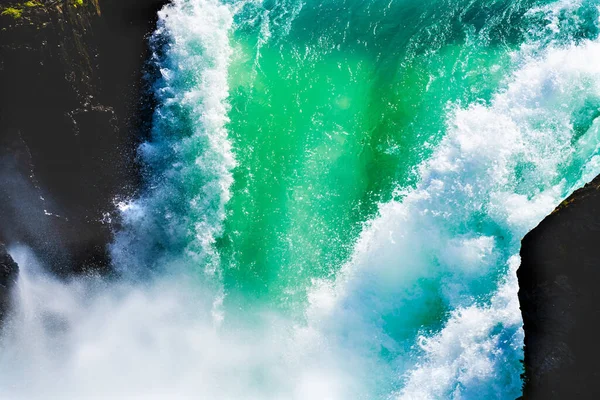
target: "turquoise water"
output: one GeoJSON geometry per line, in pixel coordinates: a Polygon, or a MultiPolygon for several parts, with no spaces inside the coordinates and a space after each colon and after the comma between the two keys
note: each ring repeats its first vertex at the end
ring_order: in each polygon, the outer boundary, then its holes
{"type": "MultiPolygon", "coordinates": [[[[7,335],[13,350],[0,360],[0,371],[12,382],[29,375],[29,384],[0,391],[10,398],[34,398],[41,393],[55,393],[62,398],[139,395],[148,398],[283,399],[514,399],[521,394],[522,331],[515,274],[521,238],[565,197],[599,173],[600,44],[597,1],[400,1],[396,0],[254,1],[176,0],[159,13],[159,26],[151,41],[159,74],[155,83],[156,108],[152,138],[139,149],[146,166],[146,189],[142,197],[119,203],[124,225],[111,247],[114,264],[124,275],[120,282],[77,281],[66,285],[32,272],[23,273],[19,312],[7,335]],[[72,328],[56,331],[30,315],[54,314],[72,328]],[[33,337],[40,347],[30,349],[20,336],[33,337]],[[52,370],[32,370],[32,365],[50,365],[52,370]],[[59,375],[65,385],[50,384],[59,375]],[[51,292],[58,301],[43,301],[51,292]]],[[[36,264],[26,250],[17,250],[21,265],[36,264]]]]}

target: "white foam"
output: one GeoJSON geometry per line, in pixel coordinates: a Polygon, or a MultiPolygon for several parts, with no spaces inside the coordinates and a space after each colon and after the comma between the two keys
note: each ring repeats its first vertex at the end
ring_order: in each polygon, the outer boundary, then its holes
{"type": "Polygon", "coordinates": [[[518,395],[521,384],[519,380],[521,347],[520,316],[517,304],[514,255],[518,253],[521,238],[583,181],[598,173],[597,146],[598,124],[594,124],[585,136],[574,142],[571,118],[587,98],[600,95],[600,41],[585,41],[578,45],[551,47],[532,54],[527,47],[519,57],[521,65],[510,78],[506,89],[494,96],[490,105],[476,104],[453,110],[449,116],[446,136],[434,153],[420,168],[421,182],[400,201],[380,205],[380,216],[369,223],[358,242],[353,258],[334,283],[317,282],[308,314],[314,325],[328,333],[330,340],[363,354],[365,359],[378,358],[381,350],[396,354],[396,374],[407,379],[407,386],[398,396],[404,399],[474,398],[518,395]],[[436,306],[451,311],[444,328],[440,332],[422,317],[435,312],[436,306]],[[510,343],[504,351],[497,340],[510,337],[510,343]],[[498,290],[489,302],[487,297],[498,290]]]}
{"type": "Polygon", "coordinates": [[[521,387],[519,358],[523,340],[519,304],[515,289],[518,284],[516,280],[516,271],[520,263],[519,257],[512,257],[509,262],[511,268],[507,276],[508,280],[502,284],[488,306],[479,307],[474,305],[457,309],[453,311],[445,327],[433,337],[419,336],[418,343],[424,354],[418,366],[410,372],[406,383],[396,398],[406,400],[419,400],[447,398],[459,399],[464,398],[489,398],[490,394],[496,393],[496,397],[502,398],[511,396],[506,392],[521,387]],[[514,365],[505,365],[511,361],[514,365]]]}
{"type": "Polygon", "coordinates": [[[227,68],[231,51],[227,37],[232,23],[232,9],[214,0],[176,1],[160,13],[161,23],[156,38],[170,37],[166,58],[157,53],[163,76],[156,89],[162,104],[157,111],[152,141],[143,148],[143,155],[155,177],[143,198],[120,204],[126,226],[112,250],[116,263],[126,270],[158,263],[172,272],[142,283],[108,282],[93,278],[63,283],[46,276],[25,249],[11,249],[22,269],[17,293],[17,312],[8,321],[2,337],[0,356],[0,398],[12,400],[104,398],[125,399],[187,399],[201,397],[216,399],[313,399],[390,398],[414,399],[507,397],[519,391],[518,360],[522,338],[514,272],[520,238],[573,189],[600,170],[597,152],[598,123],[574,142],[570,118],[586,97],[600,95],[600,43],[596,41],[532,52],[525,46],[514,58],[520,66],[490,103],[456,107],[448,113],[447,136],[420,169],[421,182],[400,201],[380,205],[380,215],[366,226],[352,258],[335,282],[317,281],[311,293],[306,325],[258,309],[253,316],[229,314],[224,320],[220,304],[224,295],[196,274],[182,274],[180,266],[215,265],[214,238],[220,234],[234,162],[227,136],[227,68]],[[193,123],[180,125],[182,114],[193,123]]]}
{"type": "Polygon", "coordinates": [[[136,273],[156,264],[167,269],[188,262],[180,259],[182,254],[198,265],[207,265],[206,271],[214,274],[218,258],[213,246],[216,237],[220,235],[225,214],[225,206],[231,195],[229,189],[233,180],[231,172],[235,163],[226,128],[228,108],[228,69],[232,51],[229,42],[229,35],[233,22],[232,9],[216,0],[176,0],[159,12],[159,25],[153,39],[155,52],[154,59],[160,69],[161,78],[156,84],[155,91],[159,105],[154,115],[152,139],[141,147],[141,154],[152,175],[148,191],[141,198],[125,203],[120,207],[125,227],[118,235],[112,249],[113,261],[118,268],[136,273]]]}
{"type": "Polygon", "coordinates": [[[10,251],[21,267],[19,287],[15,293],[17,310],[7,322],[0,349],[0,398],[10,400],[61,399],[191,399],[200,397],[212,399],[346,399],[361,391],[357,383],[352,383],[342,370],[333,367],[335,359],[318,333],[305,328],[297,328],[279,316],[265,314],[248,325],[241,323],[232,327],[222,326],[212,318],[213,298],[211,293],[198,290],[202,282],[187,275],[165,278],[145,285],[107,282],[91,279],[60,282],[44,274],[32,254],[25,248],[17,248],[10,251]]]}

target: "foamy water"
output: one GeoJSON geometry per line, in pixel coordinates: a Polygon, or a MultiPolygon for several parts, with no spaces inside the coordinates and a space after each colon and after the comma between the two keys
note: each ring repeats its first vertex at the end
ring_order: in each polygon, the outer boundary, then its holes
{"type": "Polygon", "coordinates": [[[0,357],[0,397],[8,399],[154,398],[267,399],[513,399],[521,393],[522,333],[515,275],[521,238],[565,197],[600,172],[598,160],[599,124],[587,110],[600,103],[600,42],[585,20],[598,9],[593,2],[561,2],[536,6],[512,5],[474,33],[465,16],[441,7],[466,25],[463,47],[457,49],[451,32],[443,31],[429,54],[418,47],[406,53],[400,79],[384,73],[396,56],[392,53],[370,57],[377,45],[361,36],[367,29],[341,12],[347,8],[373,20],[368,32],[387,44],[416,43],[423,31],[405,41],[377,36],[401,9],[375,1],[366,9],[347,3],[334,15],[335,3],[298,3],[222,2],[215,0],[178,0],[161,11],[159,26],[152,40],[160,76],[155,85],[158,106],[151,140],[139,149],[148,169],[144,195],[119,204],[124,223],[111,248],[115,266],[123,275],[118,279],[82,278],[63,283],[45,273],[43,263],[24,246],[9,250],[22,269],[15,295],[15,312],[4,327],[0,357]],[[379,111],[391,118],[374,126],[403,129],[405,135],[378,142],[367,128],[379,111]],[[392,99],[395,91],[386,92],[386,78],[406,89],[396,103],[372,105],[379,98],[392,99]],[[519,37],[511,30],[511,17],[523,24],[519,37]],[[398,112],[406,96],[415,108],[398,112]],[[410,171],[403,167],[407,153],[415,160],[410,171]],[[482,75],[490,87],[470,84],[482,75]],[[507,49],[494,43],[501,36],[507,49]],[[486,59],[471,64],[478,53],[486,59]]]}

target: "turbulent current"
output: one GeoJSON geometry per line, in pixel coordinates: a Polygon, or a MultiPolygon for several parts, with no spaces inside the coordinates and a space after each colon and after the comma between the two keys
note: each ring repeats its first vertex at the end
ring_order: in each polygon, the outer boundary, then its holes
{"type": "Polygon", "coordinates": [[[139,197],[118,202],[121,222],[110,250],[119,278],[80,278],[65,283],[46,274],[42,261],[23,246],[10,250],[21,267],[13,314],[3,328],[0,357],[0,398],[5,399],[399,399],[515,399],[521,392],[523,340],[515,274],[521,238],[570,193],[600,172],[600,72],[599,5],[598,1],[470,0],[175,0],[160,12],[158,27],[152,38],[156,107],[151,138],[139,149],[145,168],[145,188],[139,197]]]}

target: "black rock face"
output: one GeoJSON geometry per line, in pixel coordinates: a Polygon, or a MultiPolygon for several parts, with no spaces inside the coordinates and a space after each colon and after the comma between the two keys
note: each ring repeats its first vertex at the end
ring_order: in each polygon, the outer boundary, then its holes
{"type": "Polygon", "coordinates": [[[155,27],[157,12],[166,0],[41,0],[33,2],[0,0],[0,57],[0,241],[7,243],[23,243],[31,247],[47,266],[60,275],[92,271],[106,271],[109,263],[105,245],[111,240],[112,228],[109,219],[115,208],[114,200],[133,195],[139,186],[140,168],[136,161],[136,150],[147,131],[152,109],[151,99],[144,80],[149,52],[147,37],[155,27]]]}
{"type": "Polygon", "coordinates": [[[4,318],[6,313],[9,308],[11,300],[11,291],[17,279],[18,271],[18,266],[7,252],[4,244],[0,244],[0,323],[4,318]]]}
{"type": "Polygon", "coordinates": [[[600,175],[583,188],[577,191],[560,205],[557,209],[523,239],[521,253],[522,263],[518,271],[520,289],[519,296],[524,323],[525,337],[525,371],[524,399],[600,399],[600,346],[598,331],[600,324],[600,205],[600,175]]]}

